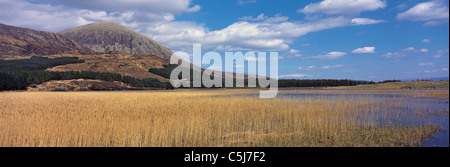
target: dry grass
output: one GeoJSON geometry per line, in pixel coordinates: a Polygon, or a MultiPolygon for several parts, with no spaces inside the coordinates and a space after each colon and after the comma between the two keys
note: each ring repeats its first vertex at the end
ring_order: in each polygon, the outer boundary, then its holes
{"type": "Polygon", "coordinates": [[[255,90],[238,90],[192,91],[182,90],[180,91],[127,92],[0,92],[0,146],[12,147],[33,146],[31,147],[63,146],[86,147],[86,146],[105,147],[129,146],[134,147],[177,147],[268,146],[282,147],[291,146],[330,146],[334,147],[347,146],[357,147],[362,146],[417,146],[440,128],[431,121],[426,125],[403,126],[392,124],[391,120],[407,116],[412,120],[427,119],[428,111],[412,109],[405,111],[386,111],[384,110],[403,101],[390,102],[366,98],[337,98],[333,100],[318,98],[294,99],[261,99],[250,97],[234,97],[221,95],[244,94],[255,93],[255,90]]]}

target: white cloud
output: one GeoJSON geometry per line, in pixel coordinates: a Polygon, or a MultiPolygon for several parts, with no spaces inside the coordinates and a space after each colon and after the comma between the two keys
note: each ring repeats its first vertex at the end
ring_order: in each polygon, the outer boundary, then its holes
{"type": "Polygon", "coordinates": [[[441,58],[443,56],[439,54],[435,54],[437,55],[433,55],[432,57],[435,58],[441,58]]]}
{"type": "Polygon", "coordinates": [[[387,5],[386,1],[382,0],[324,0],[319,3],[312,3],[297,11],[297,12],[306,14],[310,14],[321,13],[329,15],[358,15],[362,12],[367,11],[372,11],[380,9],[385,8],[387,5]]]}
{"type": "Polygon", "coordinates": [[[353,54],[365,54],[376,53],[375,51],[375,47],[362,47],[364,48],[359,48],[352,51],[353,54]]]}
{"type": "Polygon", "coordinates": [[[210,49],[218,49],[241,50],[264,51],[277,51],[288,50],[293,38],[299,37],[309,33],[328,29],[350,25],[350,20],[344,17],[333,17],[305,23],[295,22],[283,22],[277,23],[240,21],[232,24],[223,29],[211,31],[203,25],[192,22],[180,22],[178,21],[170,22],[147,28],[148,35],[157,41],[169,46],[169,48],[177,50],[177,49],[190,48],[192,47],[192,43],[201,43],[203,48],[210,49]]]}
{"type": "Polygon", "coordinates": [[[239,5],[243,5],[252,3],[256,3],[258,1],[254,0],[238,0],[237,4],[239,5]]]}
{"type": "Polygon", "coordinates": [[[444,56],[444,55],[448,56],[449,54],[449,50],[447,49],[443,49],[436,51],[434,55],[431,57],[436,58],[440,58],[444,56]]]}
{"type": "Polygon", "coordinates": [[[239,20],[246,21],[261,21],[267,23],[274,23],[285,22],[289,20],[289,17],[285,16],[283,16],[280,14],[276,14],[276,15],[272,17],[267,16],[263,13],[257,16],[258,17],[248,16],[240,17],[239,20]]]}
{"type": "MultiPolygon", "coordinates": [[[[407,54],[416,53],[420,52],[420,50],[418,50],[414,47],[410,47],[403,49],[399,51],[393,52],[389,52],[384,54],[379,57],[384,58],[393,58],[398,59],[404,57],[406,57],[407,54]]],[[[423,51],[425,51],[424,49],[423,51]]]]}
{"type": "Polygon", "coordinates": [[[307,69],[305,70],[314,70],[318,67],[314,66],[309,66],[305,68],[307,69]]]}
{"type": "Polygon", "coordinates": [[[389,52],[387,53],[386,53],[380,56],[382,58],[399,58],[407,56],[403,53],[401,52],[389,52]]]}
{"type": "Polygon", "coordinates": [[[405,48],[404,51],[414,52],[418,52],[417,51],[414,47],[407,47],[409,48],[405,48]]]}
{"type": "Polygon", "coordinates": [[[289,52],[293,54],[301,53],[300,52],[300,50],[292,49],[291,48],[289,52]]]}
{"type": "Polygon", "coordinates": [[[352,24],[357,25],[363,25],[376,24],[384,22],[387,22],[384,20],[376,20],[368,18],[355,18],[353,19],[352,20],[352,24]]]}
{"type": "Polygon", "coordinates": [[[429,39],[423,39],[422,42],[425,43],[430,43],[432,41],[429,39]]]}
{"type": "Polygon", "coordinates": [[[280,75],[279,78],[301,78],[310,77],[314,77],[312,75],[306,74],[292,74],[288,75],[280,75]]]}
{"type": "MultiPolygon", "coordinates": [[[[341,16],[302,21],[289,21],[287,17],[280,14],[270,17],[261,14],[255,18],[249,17],[241,19],[249,19],[255,21],[241,21],[233,23],[222,29],[210,30],[206,25],[191,21],[176,21],[175,16],[181,14],[200,10],[200,6],[192,4],[192,0],[176,0],[172,1],[160,0],[145,1],[141,0],[128,1],[122,0],[77,1],[37,0],[32,1],[20,0],[0,0],[0,22],[6,24],[46,31],[55,32],[95,22],[108,21],[119,23],[150,37],[174,51],[180,51],[191,52],[193,43],[201,43],[204,49],[215,49],[225,51],[288,51],[295,38],[314,32],[335,28],[354,25],[351,18],[341,16]]],[[[298,52],[292,56],[299,57],[303,56],[298,52]]]]}
{"type": "Polygon", "coordinates": [[[6,24],[46,31],[55,32],[95,22],[109,21],[116,22],[137,30],[142,30],[151,25],[169,22],[175,20],[175,14],[193,12],[201,8],[198,6],[190,7],[191,0],[183,0],[165,1],[161,0],[145,1],[105,0],[87,1],[83,0],[77,1],[72,1],[64,0],[60,1],[52,0],[36,0],[31,2],[24,0],[0,0],[0,22],[6,24]]]}
{"type": "Polygon", "coordinates": [[[273,17],[268,17],[268,18],[264,20],[264,22],[271,23],[285,22],[289,20],[289,17],[285,16],[282,16],[281,14],[277,14],[273,17]]]}
{"type": "Polygon", "coordinates": [[[432,62],[426,62],[424,63],[420,63],[417,65],[422,66],[434,66],[436,65],[432,62]]]}
{"type": "Polygon", "coordinates": [[[268,16],[263,15],[265,14],[261,14],[259,15],[255,18],[252,17],[254,16],[246,16],[239,18],[239,20],[250,21],[260,21],[264,20],[268,18],[268,16]]]}
{"type": "Polygon", "coordinates": [[[323,60],[334,60],[339,58],[347,54],[343,52],[329,52],[329,53],[322,55],[313,56],[312,58],[323,60]]]}
{"type": "Polygon", "coordinates": [[[439,0],[434,0],[432,1],[420,3],[408,10],[402,13],[398,14],[396,18],[399,20],[420,21],[426,21],[425,25],[432,26],[433,26],[448,22],[449,16],[449,7],[445,5],[443,1],[439,0]]]}
{"type": "Polygon", "coordinates": [[[288,59],[293,58],[298,58],[303,57],[303,55],[300,50],[292,49],[289,50],[289,51],[279,57],[282,57],[283,59],[290,58],[288,59]]]}
{"type": "Polygon", "coordinates": [[[442,68],[442,71],[449,71],[449,68],[442,68]]]}
{"type": "Polygon", "coordinates": [[[423,48],[424,49],[420,49],[420,52],[424,53],[429,52],[429,49],[423,48]]]}
{"type": "Polygon", "coordinates": [[[322,66],[322,69],[326,70],[330,70],[331,69],[344,67],[344,65],[325,65],[327,66],[322,66]]]}
{"type": "Polygon", "coordinates": [[[301,67],[298,67],[299,70],[311,71],[322,70],[330,70],[332,69],[345,67],[345,65],[325,65],[321,67],[313,66],[309,66],[305,68],[301,67]]]}
{"type": "Polygon", "coordinates": [[[433,70],[429,71],[431,70],[427,70],[423,72],[426,73],[435,73],[440,71],[438,70],[433,70]]]}
{"type": "Polygon", "coordinates": [[[178,14],[188,12],[195,12],[200,10],[200,6],[198,5],[191,6],[192,0],[130,0],[33,0],[33,2],[42,3],[49,3],[59,5],[67,5],[83,9],[93,10],[108,11],[124,12],[133,11],[139,11],[145,13],[150,13],[160,15],[166,13],[174,14],[178,14]]]}

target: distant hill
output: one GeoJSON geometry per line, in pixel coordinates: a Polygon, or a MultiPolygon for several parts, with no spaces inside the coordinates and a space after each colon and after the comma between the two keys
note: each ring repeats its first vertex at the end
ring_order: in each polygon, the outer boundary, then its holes
{"type": "Polygon", "coordinates": [[[27,55],[30,56],[38,56],[54,54],[67,53],[75,53],[90,52],[90,50],[82,46],[70,39],[62,35],[54,33],[33,30],[19,27],[0,24],[0,58],[23,56],[27,55]]]}
{"type": "MultiPolygon", "coordinates": [[[[449,77],[436,77],[432,78],[422,78],[417,80],[422,80],[437,81],[444,81],[449,80],[449,77]]],[[[401,81],[407,81],[405,82],[410,81],[415,81],[418,79],[405,79],[401,81]]]]}
{"type": "Polygon", "coordinates": [[[329,88],[332,89],[412,89],[416,90],[425,89],[449,89],[449,82],[448,80],[446,81],[424,81],[404,82],[393,82],[374,84],[369,84],[353,86],[332,87],[329,88]]]}
{"type": "Polygon", "coordinates": [[[170,60],[172,53],[169,49],[156,42],[150,38],[132,30],[122,25],[116,23],[110,22],[100,22],[79,27],[60,32],[57,34],[63,35],[75,41],[81,45],[90,49],[97,52],[114,51],[118,51],[135,55],[155,55],[166,60],[170,60]]]}

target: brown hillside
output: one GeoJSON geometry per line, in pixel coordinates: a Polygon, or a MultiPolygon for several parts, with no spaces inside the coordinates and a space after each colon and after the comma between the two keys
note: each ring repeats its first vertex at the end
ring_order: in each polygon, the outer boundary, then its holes
{"type": "Polygon", "coordinates": [[[77,57],[85,61],[84,63],[72,64],[65,65],[54,67],[47,70],[50,71],[86,71],[107,72],[116,73],[142,79],[145,78],[155,78],[161,81],[169,81],[162,77],[149,72],[147,71],[151,68],[163,68],[163,65],[167,64],[167,61],[156,56],[150,55],[133,55],[125,53],[115,52],[106,52],[108,53],[86,54],[62,54],[46,56],[50,58],[61,57],[77,57]]]}

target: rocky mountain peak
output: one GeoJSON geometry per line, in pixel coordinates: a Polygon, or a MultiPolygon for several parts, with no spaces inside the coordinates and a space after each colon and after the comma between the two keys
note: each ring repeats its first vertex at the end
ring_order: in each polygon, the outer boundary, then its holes
{"type": "Polygon", "coordinates": [[[118,51],[131,54],[140,55],[154,55],[164,59],[169,60],[172,53],[169,49],[163,46],[152,39],[146,36],[132,30],[120,24],[112,22],[101,22],[82,26],[57,33],[67,37],[78,43],[83,46],[88,48],[94,51],[100,52],[111,51],[118,51]]]}

